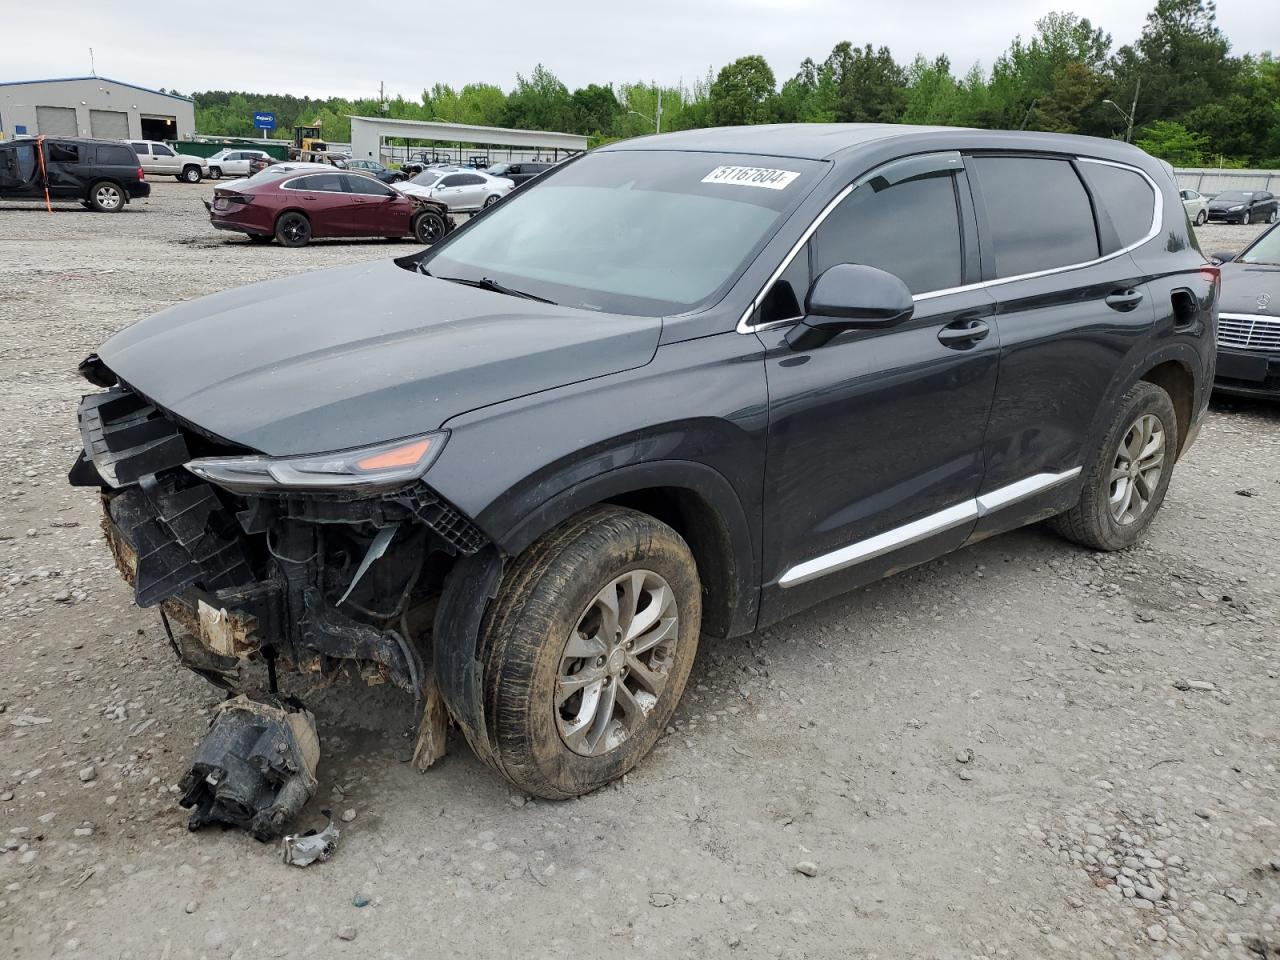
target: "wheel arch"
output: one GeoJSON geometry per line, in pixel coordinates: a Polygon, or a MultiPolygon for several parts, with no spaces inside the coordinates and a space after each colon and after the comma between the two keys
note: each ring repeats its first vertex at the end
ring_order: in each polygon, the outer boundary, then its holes
{"type": "Polygon", "coordinates": [[[754,629],[758,605],[758,572],[746,513],[732,485],[719,472],[706,465],[689,461],[652,461],[622,467],[583,480],[544,500],[494,541],[506,556],[516,556],[544,533],[586,508],[604,503],[627,507],[650,515],[674,528],[685,540],[693,553],[703,585],[703,632],[719,637],[734,636],[754,629]]]}
{"type": "Polygon", "coordinates": [[[1181,456],[1190,430],[1195,406],[1195,378],[1190,365],[1185,359],[1167,359],[1153,365],[1143,372],[1138,380],[1149,382],[1164,389],[1172,400],[1178,424],[1178,436],[1177,455],[1181,456]]]}

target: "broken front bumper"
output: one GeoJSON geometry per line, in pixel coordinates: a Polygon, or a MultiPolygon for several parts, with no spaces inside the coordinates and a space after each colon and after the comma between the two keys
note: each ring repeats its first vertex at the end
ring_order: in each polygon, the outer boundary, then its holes
{"type": "MultiPolygon", "coordinates": [[[[328,674],[347,667],[371,682],[389,681],[419,697],[428,662],[431,616],[444,574],[457,557],[474,554],[486,540],[467,518],[421,483],[391,493],[369,496],[289,492],[257,495],[235,494],[193,476],[183,465],[198,456],[247,452],[188,426],[122,384],[83,398],[78,413],[84,448],[69,476],[72,484],[99,487],[104,502],[103,533],[140,607],[158,606],[180,628],[173,641],[182,662],[214,681],[234,687],[240,663],[260,657],[303,672],[328,674]]],[[[90,371],[99,378],[111,378],[100,364],[90,371]]]]}

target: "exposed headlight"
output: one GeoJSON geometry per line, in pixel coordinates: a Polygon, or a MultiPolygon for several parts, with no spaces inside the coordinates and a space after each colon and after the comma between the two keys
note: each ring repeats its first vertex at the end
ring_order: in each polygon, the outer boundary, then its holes
{"type": "Polygon", "coordinates": [[[421,478],[439,454],[447,438],[447,430],[367,447],[305,456],[276,458],[264,456],[200,458],[185,464],[186,468],[203,479],[235,492],[257,492],[277,490],[320,490],[374,492],[397,488],[421,478]]]}
{"type": "Polygon", "coordinates": [[[1244,209],[1244,205],[1236,205],[1229,208],[1229,212],[1236,212],[1240,211],[1244,209]]]}

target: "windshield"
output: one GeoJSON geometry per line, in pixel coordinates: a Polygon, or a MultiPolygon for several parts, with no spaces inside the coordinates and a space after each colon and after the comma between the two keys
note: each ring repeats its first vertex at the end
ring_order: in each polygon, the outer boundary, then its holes
{"type": "Polygon", "coordinates": [[[1238,258],[1238,262],[1280,266],[1280,228],[1273,228],[1264,234],[1238,258]]]}
{"type": "Polygon", "coordinates": [[[503,176],[509,168],[511,164],[499,163],[486,168],[488,173],[493,176],[503,176]]]}
{"type": "Polygon", "coordinates": [[[1217,195],[1216,200],[1230,202],[1240,202],[1252,199],[1252,193],[1239,191],[1227,191],[1217,195]]]}
{"type": "Polygon", "coordinates": [[[433,276],[477,281],[487,279],[564,305],[616,313],[655,316],[684,312],[712,301],[739,275],[780,224],[825,173],[826,163],[808,160],[709,153],[650,151],[601,151],[565,165],[495,207],[470,226],[433,248],[420,262],[433,276]]]}
{"type": "Polygon", "coordinates": [[[417,175],[410,180],[411,183],[422,186],[430,186],[442,175],[434,171],[425,171],[417,175]]]}

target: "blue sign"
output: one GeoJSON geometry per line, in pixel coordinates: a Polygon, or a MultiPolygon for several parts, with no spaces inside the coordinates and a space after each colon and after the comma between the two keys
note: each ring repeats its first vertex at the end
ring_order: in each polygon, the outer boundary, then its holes
{"type": "Polygon", "coordinates": [[[256,129],[265,130],[274,130],[277,126],[274,112],[258,112],[254,114],[253,122],[256,129]]]}

